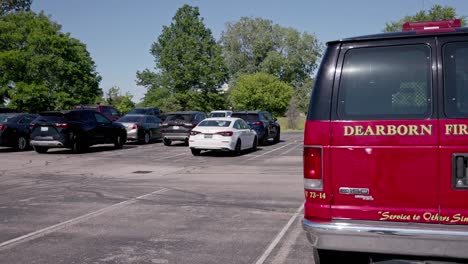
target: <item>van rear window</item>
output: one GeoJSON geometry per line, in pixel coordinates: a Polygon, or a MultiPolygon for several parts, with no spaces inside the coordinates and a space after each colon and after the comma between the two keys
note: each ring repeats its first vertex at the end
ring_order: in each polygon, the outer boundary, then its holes
{"type": "Polygon", "coordinates": [[[443,46],[443,52],[444,83],[445,98],[445,112],[448,118],[468,118],[468,42],[457,42],[455,43],[449,43],[443,46]]]}
{"type": "Polygon", "coordinates": [[[431,114],[431,61],[430,48],[425,45],[409,45],[405,46],[397,46],[351,49],[345,54],[339,90],[338,115],[341,119],[357,120],[402,119],[428,118],[431,114]]]}

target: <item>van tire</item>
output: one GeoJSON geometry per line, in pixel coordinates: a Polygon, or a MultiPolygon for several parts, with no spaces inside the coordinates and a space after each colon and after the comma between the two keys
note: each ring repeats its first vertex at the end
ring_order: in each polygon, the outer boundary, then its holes
{"type": "Polygon", "coordinates": [[[354,252],[336,251],[328,250],[324,250],[313,248],[313,254],[314,260],[316,264],[323,264],[346,263],[367,264],[371,263],[369,256],[363,253],[354,252]]]}

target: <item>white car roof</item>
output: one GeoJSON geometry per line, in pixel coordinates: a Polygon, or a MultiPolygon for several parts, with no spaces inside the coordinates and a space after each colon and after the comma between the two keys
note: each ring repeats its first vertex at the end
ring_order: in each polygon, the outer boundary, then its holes
{"type": "Polygon", "coordinates": [[[233,122],[242,118],[228,117],[211,117],[213,118],[209,118],[203,119],[203,121],[208,120],[216,120],[227,121],[231,121],[233,122]]]}
{"type": "Polygon", "coordinates": [[[213,111],[209,112],[211,113],[219,113],[232,112],[231,110],[215,110],[213,111]]]}

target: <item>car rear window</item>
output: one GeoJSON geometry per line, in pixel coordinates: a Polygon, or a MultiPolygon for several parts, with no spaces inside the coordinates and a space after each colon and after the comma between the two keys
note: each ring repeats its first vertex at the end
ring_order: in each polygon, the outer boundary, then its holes
{"type": "Polygon", "coordinates": [[[254,121],[259,120],[259,118],[258,114],[232,114],[231,118],[232,117],[241,118],[244,120],[249,121],[254,121]]]}
{"type": "Polygon", "coordinates": [[[449,43],[443,46],[443,52],[444,80],[445,104],[445,112],[448,117],[453,118],[468,118],[468,46],[468,42],[458,42],[454,43],[449,43]]]}
{"type": "Polygon", "coordinates": [[[221,120],[205,120],[201,122],[200,121],[200,125],[199,123],[198,126],[213,127],[229,127],[231,123],[231,121],[221,120]]]}
{"type": "Polygon", "coordinates": [[[0,123],[3,123],[14,122],[14,121],[18,115],[19,114],[0,114],[0,123]]]}
{"type": "Polygon", "coordinates": [[[195,115],[189,114],[168,114],[166,117],[165,121],[167,122],[172,121],[180,121],[191,122],[194,116],[195,115]]]}
{"type": "Polygon", "coordinates": [[[125,116],[121,118],[117,121],[120,122],[140,122],[142,118],[143,117],[137,116],[125,116]]]}
{"type": "Polygon", "coordinates": [[[407,119],[426,118],[431,115],[431,61],[430,48],[426,45],[408,45],[406,46],[394,46],[351,49],[345,54],[338,98],[338,116],[342,119],[360,120],[371,119],[407,119]]]}
{"type": "Polygon", "coordinates": [[[34,120],[33,123],[48,122],[61,122],[66,121],[66,119],[63,114],[44,114],[42,115],[41,115],[34,120]]]}
{"type": "Polygon", "coordinates": [[[226,117],[226,113],[219,112],[221,113],[212,113],[211,112],[210,117],[226,117]]]}

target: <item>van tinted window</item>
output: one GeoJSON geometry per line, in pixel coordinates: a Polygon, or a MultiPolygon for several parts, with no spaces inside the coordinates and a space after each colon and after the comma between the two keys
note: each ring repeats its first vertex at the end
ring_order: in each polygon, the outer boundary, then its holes
{"type": "Polygon", "coordinates": [[[444,45],[443,50],[444,76],[445,98],[445,112],[448,117],[453,118],[468,118],[468,42],[459,42],[457,43],[451,43],[444,45]]]}
{"type": "Polygon", "coordinates": [[[430,48],[425,45],[412,45],[410,46],[397,46],[351,49],[345,54],[339,91],[338,114],[341,119],[412,119],[429,117],[431,113],[431,69],[430,48]]]}

